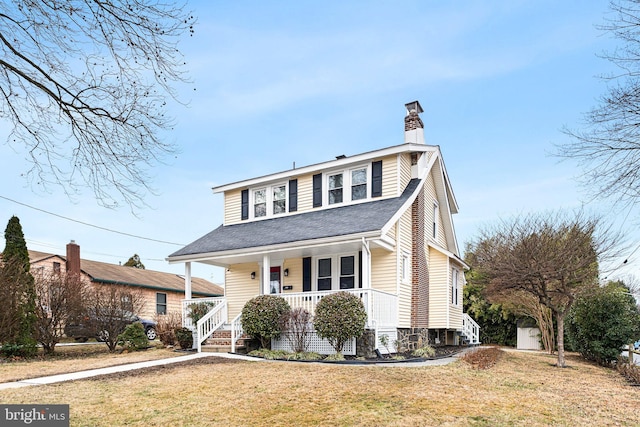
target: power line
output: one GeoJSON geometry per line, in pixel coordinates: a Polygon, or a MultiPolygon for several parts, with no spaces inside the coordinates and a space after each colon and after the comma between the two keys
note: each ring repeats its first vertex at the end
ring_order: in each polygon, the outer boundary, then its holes
{"type": "Polygon", "coordinates": [[[126,236],[149,241],[166,244],[180,246],[185,246],[185,244],[165,241],[131,234],[88,223],[74,219],[61,215],[39,208],[14,200],[4,196],[0,195],[0,198],[29,208],[50,215],[73,222],[105,231],[126,236]]]}

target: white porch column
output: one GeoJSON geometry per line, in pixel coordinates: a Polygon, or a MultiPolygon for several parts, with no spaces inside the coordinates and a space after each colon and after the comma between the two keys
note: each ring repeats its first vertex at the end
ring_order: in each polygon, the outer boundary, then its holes
{"type": "Polygon", "coordinates": [[[371,279],[370,281],[371,273],[371,256],[370,251],[369,244],[363,237],[362,242],[362,285],[363,289],[371,289],[371,279]]]}
{"type": "Polygon", "coordinates": [[[185,265],[185,299],[191,299],[192,297],[191,276],[191,262],[186,262],[185,265]]]}
{"type": "Polygon", "coordinates": [[[263,290],[263,294],[266,295],[270,294],[270,257],[266,253],[263,257],[262,270],[261,278],[262,282],[263,290]]]}

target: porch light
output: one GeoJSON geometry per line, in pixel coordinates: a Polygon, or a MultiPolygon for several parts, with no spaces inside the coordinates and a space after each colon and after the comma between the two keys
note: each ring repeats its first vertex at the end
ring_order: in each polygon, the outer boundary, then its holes
{"type": "Polygon", "coordinates": [[[251,273],[251,278],[252,280],[255,279],[256,275],[256,273],[254,272],[251,273]]]}
{"type": "Polygon", "coordinates": [[[289,270],[288,268],[284,270],[284,275],[286,278],[289,274],[289,270]]]}

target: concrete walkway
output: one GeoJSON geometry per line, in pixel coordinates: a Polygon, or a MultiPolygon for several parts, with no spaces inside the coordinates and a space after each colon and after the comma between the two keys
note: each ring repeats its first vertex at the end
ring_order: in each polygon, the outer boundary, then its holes
{"type": "MultiPolygon", "coordinates": [[[[277,360],[268,360],[236,354],[226,353],[204,352],[175,357],[108,367],[89,370],[70,373],[60,374],[5,383],[0,383],[0,390],[50,384],[76,380],[150,367],[165,365],[182,362],[205,357],[217,357],[249,361],[258,362],[277,362],[290,363],[292,362],[277,360]]],[[[437,366],[445,365],[454,361],[468,350],[466,350],[452,356],[439,359],[429,360],[418,362],[410,362],[394,363],[386,362],[362,364],[344,365],[345,366],[405,367],[414,367],[437,366]]]]}
{"type": "Polygon", "coordinates": [[[244,356],[225,353],[208,353],[198,353],[175,357],[135,363],[115,366],[95,369],[64,374],[60,374],[5,383],[0,383],[0,390],[25,387],[29,386],[50,384],[81,379],[98,376],[144,368],[177,363],[210,356],[222,357],[256,361],[257,359],[244,356]]]}

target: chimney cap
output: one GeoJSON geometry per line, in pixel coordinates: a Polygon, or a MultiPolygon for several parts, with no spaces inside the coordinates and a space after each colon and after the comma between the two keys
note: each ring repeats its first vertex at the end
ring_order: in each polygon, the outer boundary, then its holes
{"type": "Polygon", "coordinates": [[[421,106],[418,100],[411,102],[405,104],[405,106],[407,110],[407,114],[412,113],[410,112],[415,111],[419,114],[423,112],[424,111],[421,106]]]}

